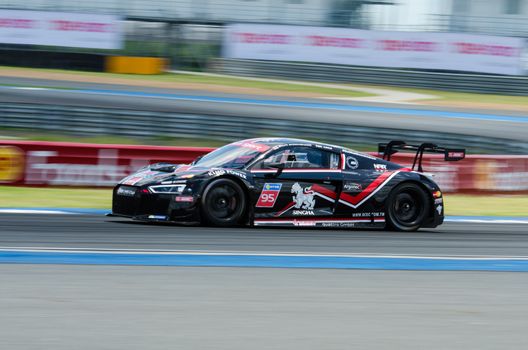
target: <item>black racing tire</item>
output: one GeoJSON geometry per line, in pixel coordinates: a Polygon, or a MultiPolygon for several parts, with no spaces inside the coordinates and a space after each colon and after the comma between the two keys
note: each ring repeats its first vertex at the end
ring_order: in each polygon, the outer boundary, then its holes
{"type": "Polygon", "coordinates": [[[429,198],[423,189],[415,183],[403,183],[394,188],[390,194],[387,200],[386,212],[387,228],[398,231],[411,232],[418,230],[428,215],[429,198]]]}
{"type": "Polygon", "coordinates": [[[247,201],[246,196],[242,188],[233,180],[226,178],[220,178],[209,183],[204,191],[201,202],[201,211],[204,223],[213,226],[219,226],[223,227],[240,225],[243,221],[246,210],[246,205],[247,201]]]}

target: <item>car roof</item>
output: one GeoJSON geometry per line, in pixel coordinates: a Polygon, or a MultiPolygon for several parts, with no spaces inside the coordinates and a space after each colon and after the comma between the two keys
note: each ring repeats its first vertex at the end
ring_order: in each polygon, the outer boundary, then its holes
{"type": "Polygon", "coordinates": [[[250,142],[254,143],[265,144],[271,147],[279,145],[285,145],[283,146],[294,145],[300,145],[313,146],[330,149],[336,152],[346,151],[356,153],[361,153],[341,146],[334,145],[313,141],[301,139],[293,138],[255,138],[253,139],[243,140],[246,142],[250,142]]]}

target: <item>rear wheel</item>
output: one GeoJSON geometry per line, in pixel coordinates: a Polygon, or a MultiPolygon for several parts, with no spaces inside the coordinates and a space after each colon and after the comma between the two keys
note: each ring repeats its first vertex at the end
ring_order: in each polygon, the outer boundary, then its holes
{"type": "Polygon", "coordinates": [[[405,183],[396,187],[389,196],[387,203],[386,217],[389,228],[400,231],[405,231],[409,232],[418,230],[427,216],[428,198],[424,190],[417,185],[412,183],[405,183]]]}
{"type": "Polygon", "coordinates": [[[207,186],[202,197],[201,207],[203,216],[205,223],[215,226],[233,226],[241,223],[245,212],[246,200],[244,192],[238,184],[231,179],[216,179],[207,186]]]}

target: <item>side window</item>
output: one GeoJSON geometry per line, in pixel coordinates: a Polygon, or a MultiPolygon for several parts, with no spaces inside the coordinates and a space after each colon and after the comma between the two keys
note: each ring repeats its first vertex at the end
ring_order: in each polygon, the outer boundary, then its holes
{"type": "Polygon", "coordinates": [[[338,169],[339,163],[339,155],[335,153],[322,150],[310,147],[304,147],[298,146],[279,150],[254,166],[257,169],[267,169],[266,164],[273,163],[285,163],[285,169],[338,169]]]}

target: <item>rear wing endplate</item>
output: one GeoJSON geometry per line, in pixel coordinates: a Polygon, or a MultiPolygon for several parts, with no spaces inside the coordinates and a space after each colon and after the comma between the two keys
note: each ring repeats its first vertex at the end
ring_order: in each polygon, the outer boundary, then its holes
{"type": "Polygon", "coordinates": [[[412,167],[412,171],[417,167],[416,171],[423,172],[422,163],[424,153],[433,153],[444,154],[444,161],[458,161],[465,158],[466,149],[445,148],[432,143],[423,143],[419,145],[408,144],[403,141],[391,141],[388,143],[378,143],[378,154],[385,160],[390,161],[393,154],[402,151],[407,151],[416,152],[415,155],[412,167]]]}

